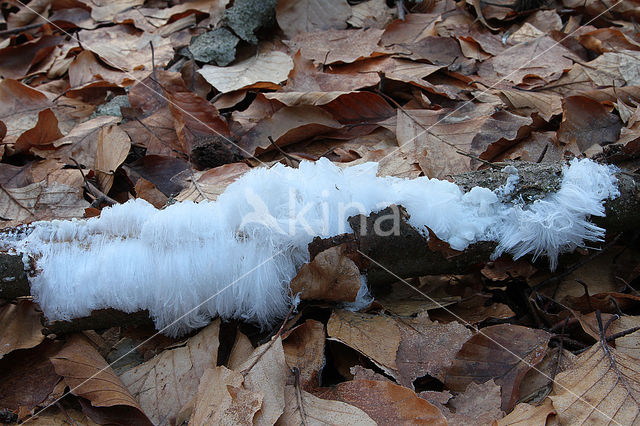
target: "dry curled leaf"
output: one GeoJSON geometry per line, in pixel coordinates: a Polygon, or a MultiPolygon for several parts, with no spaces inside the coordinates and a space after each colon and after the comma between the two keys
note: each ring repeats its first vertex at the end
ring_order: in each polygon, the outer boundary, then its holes
{"type": "Polygon", "coordinates": [[[0,359],[7,354],[18,349],[25,349],[34,347],[41,343],[45,337],[42,333],[41,314],[36,310],[36,306],[32,301],[26,300],[20,300],[15,303],[8,303],[0,309],[0,330],[4,330],[0,335],[0,359]]]}

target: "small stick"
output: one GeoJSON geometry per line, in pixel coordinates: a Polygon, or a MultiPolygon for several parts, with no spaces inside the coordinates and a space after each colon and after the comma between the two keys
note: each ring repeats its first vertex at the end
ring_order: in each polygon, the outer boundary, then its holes
{"type": "Polygon", "coordinates": [[[298,405],[301,419],[303,425],[306,426],[308,425],[306,418],[306,414],[304,408],[302,397],[302,394],[300,380],[300,371],[298,367],[294,366],[291,370],[294,375],[295,381],[294,387],[295,386],[298,405]]]}
{"type": "Polygon", "coordinates": [[[297,159],[284,151],[281,147],[276,144],[272,137],[273,136],[268,136],[268,139],[273,146],[285,157],[294,163],[296,166],[300,164],[300,160],[297,159]]]}
{"type": "Polygon", "coordinates": [[[11,35],[16,34],[43,26],[46,23],[33,23],[35,24],[31,24],[24,26],[0,31],[0,37],[8,36],[11,35]]]}
{"type": "Polygon", "coordinates": [[[100,190],[87,179],[79,163],[73,158],[70,159],[75,163],[83,178],[85,189],[95,197],[100,199],[109,205],[113,205],[120,204],[119,202],[113,199],[100,190]]]}

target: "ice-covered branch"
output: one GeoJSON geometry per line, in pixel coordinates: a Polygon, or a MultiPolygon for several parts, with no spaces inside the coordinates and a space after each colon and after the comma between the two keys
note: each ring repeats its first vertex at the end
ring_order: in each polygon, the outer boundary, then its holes
{"type": "MultiPolygon", "coordinates": [[[[496,171],[477,172],[456,177],[457,184],[425,178],[410,180],[377,177],[374,163],[342,169],[325,160],[314,163],[303,163],[298,170],[282,167],[254,170],[235,182],[213,203],[181,203],[160,211],[139,200],[104,210],[100,218],[83,221],[39,223],[28,237],[17,239],[9,245],[35,258],[38,272],[31,280],[31,291],[51,321],[89,315],[93,310],[111,308],[132,312],[147,309],[158,327],[170,326],[169,333],[178,334],[205,324],[211,316],[236,317],[267,325],[286,312],[291,299],[287,286],[301,265],[309,260],[309,245],[315,237],[330,239],[312,244],[311,251],[334,240],[350,240],[359,249],[404,277],[457,271],[501,253],[544,255],[554,267],[558,254],[604,237],[604,229],[589,219],[604,216],[603,226],[626,230],[638,224],[638,189],[635,178],[587,160],[574,160],[569,167],[519,164],[496,171]],[[430,249],[426,241],[430,232],[462,253],[451,258],[430,249]],[[365,221],[348,218],[359,214],[369,218],[365,221]],[[403,206],[409,216],[403,215],[399,205],[403,206]]],[[[370,283],[390,279],[372,266],[366,270],[370,283]]]]}

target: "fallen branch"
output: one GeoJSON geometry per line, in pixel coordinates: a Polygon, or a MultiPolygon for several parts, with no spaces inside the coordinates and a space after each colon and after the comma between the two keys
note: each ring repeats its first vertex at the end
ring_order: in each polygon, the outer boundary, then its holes
{"type": "MultiPolygon", "coordinates": [[[[362,256],[358,256],[358,250],[403,277],[413,277],[432,274],[457,273],[463,272],[471,266],[486,262],[495,250],[496,242],[481,242],[469,245],[464,251],[456,252],[448,248],[448,244],[438,244],[437,238],[432,238],[428,241],[408,223],[406,213],[399,209],[403,216],[399,222],[399,233],[384,236],[372,231],[379,219],[390,213],[388,209],[371,215],[353,217],[348,220],[354,232],[325,239],[316,238],[309,246],[311,257],[332,246],[347,243],[352,257],[373,286],[395,281],[393,277],[369,262],[362,256]]],[[[637,229],[640,222],[640,177],[623,172],[616,174],[619,181],[618,188],[621,194],[618,198],[605,201],[607,216],[593,219],[594,223],[612,232],[637,229]]],[[[520,197],[527,202],[543,198],[550,192],[554,192],[560,187],[562,164],[517,163],[520,179],[509,196],[516,198],[520,197]]],[[[4,254],[0,254],[0,298],[10,298],[29,295],[29,288],[21,257],[4,254]]],[[[506,183],[512,172],[490,169],[456,176],[452,179],[465,191],[477,186],[495,189],[506,183]]],[[[105,328],[111,324],[126,322],[127,317],[117,318],[95,311],[90,317],[73,320],[66,329],[49,327],[48,332],[67,332],[79,329],[105,328]]]]}

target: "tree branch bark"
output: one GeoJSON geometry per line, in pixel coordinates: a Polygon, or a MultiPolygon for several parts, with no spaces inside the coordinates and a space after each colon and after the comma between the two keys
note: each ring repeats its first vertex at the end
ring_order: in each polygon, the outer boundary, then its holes
{"type": "MultiPolygon", "coordinates": [[[[400,220],[400,232],[396,235],[382,236],[372,231],[377,220],[392,212],[389,208],[376,214],[352,217],[349,221],[354,232],[325,239],[316,238],[309,247],[312,258],[320,252],[333,246],[346,243],[349,249],[350,256],[367,276],[369,284],[376,287],[397,279],[367,258],[373,259],[399,276],[407,278],[428,275],[464,272],[472,266],[486,262],[495,249],[496,244],[492,242],[482,242],[471,245],[463,252],[453,253],[445,248],[434,245],[436,239],[427,240],[404,220],[400,220]]],[[[618,232],[638,229],[640,225],[640,176],[622,171],[616,174],[619,181],[620,197],[605,202],[606,216],[593,218],[593,222],[611,232],[618,232]]],[[[512,196],[531,202],[559,189],[561,180],[562,164],[517,163],[520,179],[512,196]]],[[[65,333],[85,329],[105,328],[110,326],[130,324],[133,317],[138,324],[147,313],[124,314],[102,309],[93,313],[90,317],[77,319],[70,322],[45,324],[45,332],[50,333],[65,333]]],[[[31,294],[21,255],[0,254],[0,298],[10,299],[31,294]]],[[[494,189],[504,184],[509,174],[494,168],[452,176],[453,180],[466,192],[476,185],[494,189]]],[[[401,215],[407,214],[400,208],[401,215]]]]}

